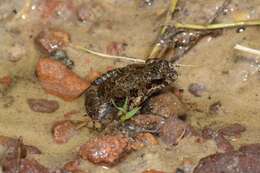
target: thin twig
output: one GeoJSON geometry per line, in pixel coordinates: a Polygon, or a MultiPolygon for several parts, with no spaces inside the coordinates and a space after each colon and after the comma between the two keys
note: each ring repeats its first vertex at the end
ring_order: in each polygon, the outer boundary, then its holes
{"type": "MultiPolygon", "coordinates": [[[[106,54],[91,50],[81,46],[76,46],[71,44],[70,47],[75,49],[78,50],[86,52],[97,56],[100,57],[112,59],[122,59],[126,61],[132,61],[140,63],[145,63],[145,60],[134,58],[127,57],[123,56],[119,56],[111,55],[106,54]]],[[[198,65],[191,65],[181,64],[175,63],[175,66],[178,67],[198,67],[198,65]]]]}
{"type": "Polygon", "coordinates": [[[244,21],[239,21],[227,23],[214,24],[204,25],[192,24],[188,24],[176,23],[175,26],[177,28],[187,29],[202,30],[220,29],[229,28],[244,26],[253,26],[260,25],[260,20],[248,20],[244,21]]]}
{"type": "Polygon", "coordinates": [[[105,58],[112,59],[119,59],[121,60],[134,62],[141,63],[145,63],[145,60],[139,59],[123,56],[116,56],[103,53],[102,53],[95,51],[89,49],[81,46],[76,45],[72,45],[71,43],[70,47],[75,49],[83,51],[91,54],[105,58]]]}
{"type": "Polygon", "coordinates": [[[255,49],[247,47],[237,44],[234,46],[234,49],[238,50],[252,54],[260,56],[260,50],[255,49]]]}

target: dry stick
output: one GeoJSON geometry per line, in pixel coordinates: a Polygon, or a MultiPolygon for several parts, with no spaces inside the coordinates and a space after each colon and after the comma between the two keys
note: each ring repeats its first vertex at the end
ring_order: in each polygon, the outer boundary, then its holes
{"type": "MultiPolygon", "coordinates": [[[[169,9],[167,13],[166,19],[163,27],[160,33],[159,38],[164,34],[168,27],[168,24],[171,19],[173,14],[175,11],[178,1],[179,0],[171,0],[171,4],[169,9]]],[[[159,54],[161,50],[161,45],[160,43],[156,43],[153,48],[148,57],[149,58],[153,58],[157,57],[158,53],[159,54]]]]}
{"type": "MultiPolygon", "coordinates": [[[[120,59],[122,60],[136,62],[141,63],[145,63],[145,60],[134,58],[123,56],[118,56],[106,54],[91,50],[87,48],[80,46],[77,45],[77,46],[70,44],[69,46],[74,49],[86,52],[97,56],[100,57],[111,59],[120,59]]],[[[176,62],[175,66],[178,67],[198,67],[198,65],[193,65],[177,64],[176,62]]]]}
{"type": "Polygon", "coordinates": [[[254,49],[247,47],[237,44],[234,46],[234,49],[238,50],[252,54],[260,56],[260,50],[256,49],[254,49]]]}
{"type": "Polygon", "coordinates": [[[176,28],[188,29],[201,30],[212,30],[219,29],[230,28],[244,26],[255,26],[260,25],[260,20],[247,20],[245,21],[239,21],[227,23],[214,24],[206,25],[191,24],[187,24],[177,23],[175,25],[176,28]]]}
{"type": "Polygon", "coordinates": [[[118,59],[126,61],[130,61],[134,62],[145,63],[145,60],[133,58],[124,56],[117,56],[106,54],[91,50],[87,48],[80,46],[76,45],[72,45],[71,43],[70,47],[75,49],[83,51],[91,54],[105,58],[112,59],[118,59]]]}

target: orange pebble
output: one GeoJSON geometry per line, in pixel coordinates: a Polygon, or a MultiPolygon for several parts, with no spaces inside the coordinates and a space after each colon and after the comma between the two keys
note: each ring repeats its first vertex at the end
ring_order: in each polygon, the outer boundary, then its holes
{"type": "Polygon", "coordinates": [[[71,101],[77,98],[88,88],[90,84],[86,81],[82,79],[76,74],[70,70],[63,64],[55,60],[50,59],[46,58],[43,58],[38,61],[36,72],[42,86],[47,93],[57,96],[65,100],[66,101],[71,101]]]}

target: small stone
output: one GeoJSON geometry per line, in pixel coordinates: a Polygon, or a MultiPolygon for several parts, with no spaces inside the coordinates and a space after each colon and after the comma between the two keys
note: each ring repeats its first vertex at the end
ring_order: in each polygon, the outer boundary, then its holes
{"type": "Polygon", "coordinates": [[[82,79],[76,74],[69,69],[63,64],[55,60],[54,60],[47,58],[41,58],[38,63],[36,71],[38,79],[39,79],[42,86],[45,90],[48,93],[59,97],[65,100],[66,101],[71,101],[77,98],[89,87],[90,83],[82,79]]]}
{"type": "Polygon", "coordinates": [[[242,132],[245,132],[246,130],[246,128],[240,124],[236,123],[229,125],[220,129],[218,132],[223,135],[226,136],[240,136],[242,132]]]}
{"type": "Polygon", "coordinates": [[[66,171],[70,172],[74,172],[73,173],[80,170],[79,166],[80,168],[80,160],[74,160],[67,162],[63,167],[66,171]]]}
{"type": "Polygon", "coordinates": [[[259,173],[260,171],[260,144],[251,144],[242,147],[241,146],[239,150],[225,153],[219,153],[211,155],[201,159],[198,164],[194,170],[194,173],[259,173]]]}
{"type": "Polygon", "coordinates": [[[188,91],[193,95],[197,97],[199,97],[203,96],[203,95],[207,89],[205,85],[203,84],[195,83],[191,83],[189,86],[188,91]]]}
{"type": "Polygon", "coordinates": [[[76,133],[76,128],[74,124],[70,121],[69,120],[65,120],[63,121],[59,121],[55,123],[52,129],[54,142],[58,144],[63,144],[68,142],[70,138],[72,138],[76,133]]]}
{"type": "MultiPolygon", "coordinates": [[[[19,169],[19,173],[49,173],[49,170],[35,160],[33,159],[21,159],[20,162],[18,169],[19,169]]],[[[4,173],[16,173],[17,171],[17,159],[14,159],[10,160],[4,160],[2,164],[3,170],[4,173]]]]}
{"type": "Polygon", "coordinates": [[[56,111],[59,107],[59,106],[58,102],[54,100],[41,99],[37,99],[29,98],[31,99],[27,99],[27,102],[30,108],[35,112],[48,113],[52,113],[56,111]]]}
{"type": "Polygon", "coordinates": [[[128,151],[129,150],[128,145],[128,139],[120,135],[116,135],[112,136],[107,135],[107,136],[98,137],[92,140],[81,146],[79,153],[82,159],[87,160],[88,160],[93,163],[98,164],[104,164],[112,166],[113,165],[117,163],[128,151]]]}
{"type": "Polygon", "coordinates": [[[135,141],[131,144],[131,148],[134,148],[132,149],[137,150],[143,148],[144,146],[151,145],[158,145],[159,143],[157,139],[156,140],[155,136],[150,133],[140,133],[135,137],[135,141]]]}
{"type": "Polygon", "coordinates": [[[163,126],[161,127],[160,132],[160,136],[164,142],[170,145],[177,145],[179,142],[184,136],[186,131],[187,125],[186,123],[180,120],[175,117],[172,117],[168,118],[163,126]]]}
{"type": "Polygon", "coordinates": [[[177,96],[170,92],[167,92],[151,98],[148,103],[149,111],[154,114],[163,116],[164,117],[169,117],[171,116],[184,114],[186,111],[185,107],[183,105],[177,96]]]}
{"type": "Polygon", "coordinates": [[[66,32],[62,30],[58,29],[46,29],[42,31],[41,31],[36,38],[35,41],[40,48],[40,49],[46,53],[50,54],[54,51],[60,49],[61,49],[68,45],[70,41],[70,37],[69,33],[66,32]]]}
{"type": "Polygon", "coordinates": [[[24,55],[25,57],[26,52],[26,48],[21,45],[17,44],[16,44],[8,50],[8,60],[12,62],[16,62],[20,60],[24,55]]]}
{"type": "Polygon", "coordinates": [[[222,112],[222,107],[221,109],[222,105],[220,101],[218,101],[216,102],[211,105],[210,105],[209,109],[209,113],[212,114],[218,114],[222,112]]]}

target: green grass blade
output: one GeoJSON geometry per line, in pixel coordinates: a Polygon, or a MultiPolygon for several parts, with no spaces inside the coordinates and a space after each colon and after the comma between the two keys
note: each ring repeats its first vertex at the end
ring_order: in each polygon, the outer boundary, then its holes
{"type": "Polygon", "coordinates": [[[133,117],[141,108],[142,107],[137,107],[128,112],[123,116],[121,116],[120,121],[123,122],[124,122],[129,119],[133,117]]]}
{"type": "Polygon", "coordinates": [[[212,24],[206,25],[192,24],[188,24],[176,23],[175,26],[176,28],[189,29],[202,30],[219,29],[228,28],[244,26],[255,26],[260,25],[260,20],[247,20],[243,21],[239,21],[227,23],[212,24]]]}
{"type": "Polygon", "coordinates": [[[122,108],[127,112],[128,110],[128,97],[126,97],[124,104],[122,108]]]}

